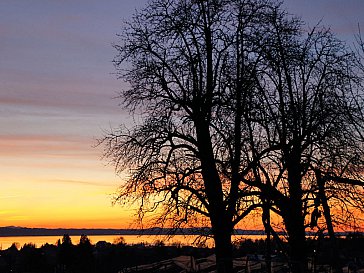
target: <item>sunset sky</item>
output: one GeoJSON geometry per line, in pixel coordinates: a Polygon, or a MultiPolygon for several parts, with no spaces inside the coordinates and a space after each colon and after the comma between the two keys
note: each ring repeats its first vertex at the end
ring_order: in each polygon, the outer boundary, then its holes
{"type": "MultiPolygon", "coordinates": [[[[133,209],[111,205],[111,196],[116,190],[122,179],[114,174],[113,168],[101,160],[102,149],[94,147],[97,138],[101,137],[104,131],[126,121],[128,117],[118,106],[118,99],[113,99],[123,87],[123,82],[116,80],[112,60],[116,53],[112,46],[117,40],[116,34],[121,31],[124,19],[129,19],[135,9],[144,6],[148,0],[0,0],[0,199],[0,226],[54,227],[115,228],[127,228],[132,222],[133,209]]],[[[351,46],[359,24],[364,34],[364,0],[286,0],[287,11],[301,16],[313,27],[320,19],[351,46]]]]}

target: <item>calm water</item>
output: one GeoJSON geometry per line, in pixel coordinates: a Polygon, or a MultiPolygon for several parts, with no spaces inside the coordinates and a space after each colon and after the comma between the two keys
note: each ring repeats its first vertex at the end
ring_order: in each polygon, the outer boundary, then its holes
{"type": "MultiPolygon", "coordinates": [[[[173,237],[168,239],[164,236],[148,235],[123,235],[122,236],[127,244],[134,244],[143,243],[152,244],[159,240],[159,241],[163,241],[166,245],[176,244],[187,245],[192,245],[196,246],[195,239],[196,241],[197,236],[193,235],[184,236],[182,235],[177,235],[173,237]]],[[[55,244],[60,239],[61,241],[63,236],[21,236],[17,237],[0,237],[0,249],[6,249],[10,247],[13,243],[17,243],[19,247],[20,247],[27,243],[32,243],[39,247],[47,243],[50,244],[55,244]]],[[[122,235],[120,235],[92,235],[88,237],[94,245],[99,241],[104,241],[112,243],[122,235]]],[[[241,239],[250,239],[254,240],[263,238],[265,236],[257,235],[245,235],[243,236],[234,236],[234,240],[241,239]]],[[[79,243],[80,236],[70,236],[74,245],[79,243]]],[[[207,247],[212,247],[214,242],[210,238],[206,243],[207,247]]]]}

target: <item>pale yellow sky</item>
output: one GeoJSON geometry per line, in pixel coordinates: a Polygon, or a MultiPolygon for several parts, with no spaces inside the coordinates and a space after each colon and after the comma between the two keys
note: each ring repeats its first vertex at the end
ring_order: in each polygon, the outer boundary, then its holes
{"type": "Polygon", "coordinates": [[[105,161],[101,161],[102,149],[92,147],[93,138],[73,139],[44,138],[35,136],[27,138],[0,138],[0,179],[1,183],[0,200],[0,226],[11,226],[42,227],[55,228],[59,227],[70,228],[127,228],[132,223],[134,211],[125,207],[112,206],[112,196],[122,181],[121,177],[116,176],[112,166],[108,166],[105,161]]]}

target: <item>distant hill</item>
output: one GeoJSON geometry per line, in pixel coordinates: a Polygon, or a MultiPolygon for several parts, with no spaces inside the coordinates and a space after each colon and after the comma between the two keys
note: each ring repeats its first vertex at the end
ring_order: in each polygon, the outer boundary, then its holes
{"type": "MultiPolygon", "coordinates": [[[[65,234],[76,236],[83,235],[81,234],[90,235],[167,235],[171,234],[180,235],[207,235],[211,234],[210,228],[196,228],[180,229],[160,228],[138,229],[69,229],[59,228],[55,229],[41,228],[32,228],[20,227],[9,226],[5,227],[0,227],[0,237],[31,236],[62,236],[65,234]]],[[[236,235],[265,235],[264,231],[256,230],[236,230],[236,235]]]]}
{"type": "MultiPolygon", "coordinates": [[[[134,229],[76,229],[70,228],[72,229],[59,228],[55,229],[41,228],[32,228],[22,227],[8,226],[6,227],[0,227],[0,237],[32,236],[62,236],[66,234],[73,236],[79,236],[83,234],[88,235],[173,235],[211,235],[211,229],[207,227],[203,228],[190,228],[182,229],[162,228],[134,229]]],[[[265,235],[265,232],[261,230],[248,230],[238,229],[234,231],[234,235],[265,235]]],[[[338,236],[346,236],[354,232],[347,232],[336,232],[335,234],[338,236]]],[[[306,236],[313,236],[318,235],[314,232],[306,232],[306,236]]],[[[278,235],[284,235],[284,232],[278,232],[278,235]]],[[[327,236],[327,233],[322,234],[327,236]]]]}

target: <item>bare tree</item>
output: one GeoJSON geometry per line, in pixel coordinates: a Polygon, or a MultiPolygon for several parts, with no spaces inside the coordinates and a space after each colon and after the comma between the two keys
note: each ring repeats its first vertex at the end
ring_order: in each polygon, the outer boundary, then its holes
{"type": "Polygon", "coordinates": [[[265,229],[269,230],[269,215],[271,210],[282,218],[287,231],[293,272],[306,272],[307,254],[305,248],[305,231],[310,226],[317,226],[318,210],[322,207],[325,212],[327,227],[332,226],[332,207],[337,199],[343,201],[344,185],[354,186],[347,192],[358,205],[361,201],[360,176],[363,157],[359,129],[363,124],[359,116],[361,109],[357,99],[361,94],[356,87],[360,81],[352,67],[354,55],[326,29],[315,28],[308,34],[303,31],[303,24],[299,19],[291,17],[280,9],[280,4],[273,1],[245,0],[182,0],[154,0],[143,10],[135,14],[132,21],[120,36],[121,41],[115,47],[119,54],[115,61],[119,76],[131,85],[120,94],[124,106],[137,116],[139,122],[130,128],[121,127],[107,134],[101,142],[106,146],[105,154],[115,165],[118,172],[130,170],[129,177],[121,187],[117,198],[119,202],[137,202],[139,206],[139,218],[143,219],[148,213],[154,215],[156,223],[177,227],[210,224],[215,243],[218,272],[232,272],[232,255],[231,236],[236,225],[253,210],[262,209],[265,229]]]}
{"type": "Polygon", "coordinates": [[[272,202],[272,210],[282,217],[288,235],[292,272],[306,272],[307,258],[305,247],[305,232],[307,228],[317,226],[318,208],[322,206],[329,231],[333,233],[333,217],[338,220],[330,206],[345,208],[346,215],[352,215],[354,210],[349,208],[353,203],[355,208],[359,208],[362,201],[362,183],[363,149],[358,128],[363,128],[363,119],[358,118],[363,108],[357,103],[364,94],[359,88],[361,79],[357,76],[354,54],[328,30],[318,26],[308,33],[303,32],[303,22],[278,11],[266,17],[266,31],[262,32],[256,43],[260,49],[261,63],[256,68],[256,90],[254,114],[249,120],[251,131],[252,153],[258,163],[255,169],[255,180],[248,179],[244,182],[260,189],[263,196],[267,196],[272,202]],[[270,152],[262,154],[264,150],[270,152]]]}
{"type": "Polygon", "coordinates": [[[108,134],[103,141],[106,146],[106,154],[116,165],[117,171],[131,170],[130,177],[120,189],[118,201],[133,200],[139,203],[139,215],[142,219],[149,211],[159,216],[156,221],[178,227],[204,220],[211,226],[215,244],[218,272],[232,272],[232,255],[231,236],[235,225],[254,209],[260,206],[257,192],[250,186],[242,184],[240,177],[242,173],[249,173],[249,145],[244,145],[247,129],[243,118],[244,112],[249,111],[253,78],[251,74],[257,60],[250,37],[259,31],[259,15],[269,12],[275,4],[264,1],[219,0],[209,1],[179,1],[155,0],[144,10],[136,14],[133,20],[120,36],[121,42],[115,46],[119,53],[115,63],[121,78],[130,83],[131,88],[121,93],[121,99],[133,114],[140,114],[140,123],[129,130],[122,128],[108,134]]]}

